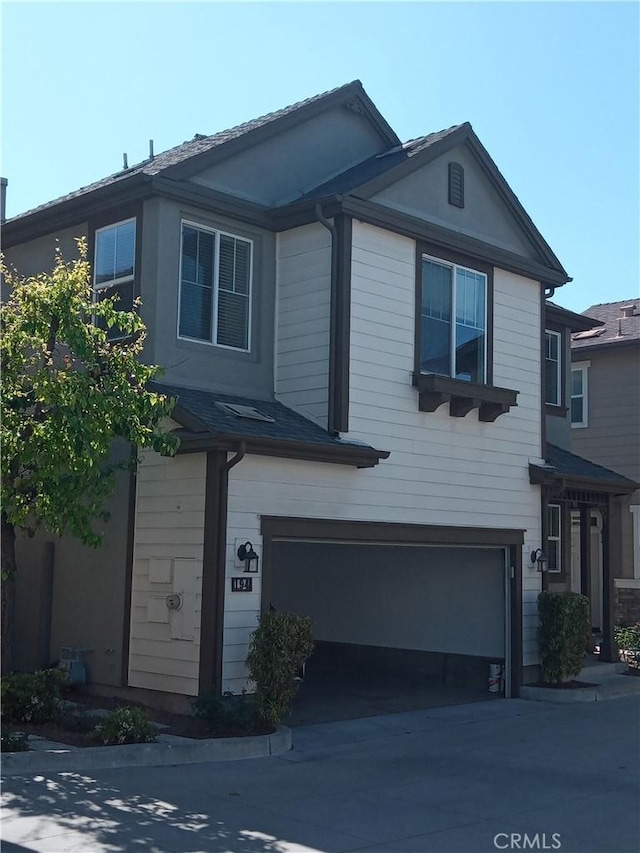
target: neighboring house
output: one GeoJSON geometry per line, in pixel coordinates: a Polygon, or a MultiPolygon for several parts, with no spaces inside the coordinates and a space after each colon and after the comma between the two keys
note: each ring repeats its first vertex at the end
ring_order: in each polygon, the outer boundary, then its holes
{"type": "MultiPolygon", "coordinates": [[[[571,346],[572,373],[571,386],[571,442],[576,451],[636,481],[640,481],[640,297],[623,301],[593,305],[583,313],[599,322],[588,324],[590,328],[573,334],[571,346]]],[[[640,490],[622,498],[621,535],[617,536],[614,571],[616,621],[624,625],[640,621],[640,490]]]]}
{"type": "MultiPolygon", "coordinates": [[[[507,696],[538,675],[536,600],[546,574],[532,554],[564,541],[546,522],[550,497],[569,502],[585,479],[562,469],[577,462],[548,454],[544,428],[545,350],[545,297],[570,279],[467,123],[403,144],[357,82],[213,136],[202,136],[7,222],[3,233],[10,260],[25,274],[51,266],[55,237],[72,253],[74,236],[86,235],[94,262],[96,298],[117,291],[126,307],[139,295],[148,330],[145,357],[166,368],[161,387],[178,399],[172,422],[183,442],[172,460],[144,451],[136,476],[120,482],[104,550],[93,552],[67,539],[21,541],[17,597],[20,665],[31,668],[57,657],[62,646],[82,648],[93,682],[188,696],[211,687],[240,691],[247,683],[246,646],[261,609],[307,612],[324,655],[456,680],[485,686],[489,663],[505,663],[507,696]]],[[[626,478],[589,468],[589,500],[617,509],[609,495],[634,488],[626,478]]],[[[561,390],[568,375],[568,335],[556,379],[561,390]]],[[[566,390],[551,403],[565,415],[566,390]]],[[[586,321],[563,315],[566,330],[586,321]]]]}

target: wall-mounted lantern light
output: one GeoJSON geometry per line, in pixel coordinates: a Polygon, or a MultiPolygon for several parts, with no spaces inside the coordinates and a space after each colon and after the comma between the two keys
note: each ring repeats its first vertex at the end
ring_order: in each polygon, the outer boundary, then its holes
{"type": "Polygon", "coordinates": [[[530,556],[530,560],[532,565],[537,564],[536,568],[538,572],[545,572],[547,569],[548,561],[546,556],[541,547],[531,552],[530,556]]]}
{"type": "Polygon", "coordinates": [[[245,563],[244,573],[257,573],[259,559],[258,555],[255,551],[251,542],[248,541],[240,545],[237,551],[237,556],[240,561],[245,563]]]}

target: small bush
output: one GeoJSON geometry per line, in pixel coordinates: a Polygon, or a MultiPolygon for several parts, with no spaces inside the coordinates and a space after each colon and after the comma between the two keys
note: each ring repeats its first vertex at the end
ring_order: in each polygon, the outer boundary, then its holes
{"type": "Polygon", "coordinates": [[[4,731],[0,739],[0,750],[3,752],[20,752],[29,750],[28,739],[28,735],[25,733],[17,731],[4,731]]]}
{"type": "Polygon", "coordinates": [[[116,745],[153,742],[157,737],[157,730],[143,709],[136,707],[122,707],[114,710],[101,723],[97,724],[91,733],[90,738],[104,745],[116,745]]]}
{"type": "Polygon", "coordinates": [[[580,673],[588,647],[590,632],[590,618],[589,601],[587,597],[577,593],[557,593],[542,591],[538,598],[538,608],[540,619],[538,638],[543,677],[545,681],[557,683],[574,678],[580,673]]]}
{"type": "Polygon", "coordinates": [[[277,725],[289,710],[298,686],[295,677],[313,651],[313,632],[310,618],[284,613],[271,612],[263,614],[260,618],[258,627],[251,637],[247,659],[247,664],[252,680],[256,683],[257,692],[256,697],[258,719],[270,725],[277,725]]]}
{"type": "Polygon", "coordinates": [[[61,689],[67,678],[67,672],[56,669],[49,669],[31,673],[15,673],[2,678],[1,685],[2,705],[3,715],[7,719],[19,722],[48,722],[54,720],[59,716],[61,708],[61,689]]]}
{"type": "Polygon", "coordinates": [[[194,715],[203,721],[210,732],[215,735],[235,734],[240,735],[250,734],[256,727],[257,718],[255,697],[246,695],[246,690],[240,695],[235,695],[228,691],[221,695],[214,690],[201,693],[193,703],[194,715]]]}
{"type": "Polygon", "coordinates": [[[619,626],[614,629],[615,639],[617,645],[619,649],[627,651],[640,651],[640,622],[630,626],[619,626]]]}

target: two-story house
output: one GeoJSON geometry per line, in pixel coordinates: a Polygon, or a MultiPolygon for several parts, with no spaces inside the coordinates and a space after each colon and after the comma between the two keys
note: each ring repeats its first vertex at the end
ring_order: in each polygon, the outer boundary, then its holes
{"type": "MultiPolygon", "coordinates": [[[[636,481],[640,481],[640,298],[595,305],[583,313],[594,320],[587,329],[574,333],[571,343],[571,443],[577,452],[636,481]]],[[[620,520],[621,535],[617,537],[614,572],[616,622],[627,625],[640,621],[640,490],[623,498],[620,520]]]]}
{"type": "Polygon", "coordinates": [[[552,319],[569,331],[586,322],[545,307],[545,297],[570,280],[468,123],[402,144],[357,81],[214,136],[201,136],[5,223],[4,238],[10,260],[25,275],[51,265],[55,237],[70,254],[74,237],[83,233],[89,240],[96,298],[117,291],[125,308],[139,295],[149,334],[144,357],[165,367],[161,387],[178,399],[171,426],[179,431],[182,446],[174,459],[143,452],[135,477],[121,479],[104,550],[93,552],[68,539],[21,541],[16,644],[25,668],[58,657],[61,646],[83,648],[92,681],[188,697],[210,687],[238,691],[247,685],[246,648],[260,611],[272,607],[311,615],[318,644],[338,658],[355,653],[361,665],[385,665],[485,684],[489,663],[505,665],[507,695],[517,695],[518,684],[537,678],[536,601],[545,577],[542,550],[556,573],[568,570],[549,550],[567,545],[568,509],[584,490],[613,509],[612,494],[632,487],[616,474],[565,470],[577,459],[547,449],[544,403],[555,380],[554,406],[566,416],[569,337],[562,331],[551,348],[544,328],[552,319]]]}

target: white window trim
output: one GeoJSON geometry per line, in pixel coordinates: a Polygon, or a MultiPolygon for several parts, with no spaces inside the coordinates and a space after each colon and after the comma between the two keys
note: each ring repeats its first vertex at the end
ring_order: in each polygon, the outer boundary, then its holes
{"type": "MultiPolygon", "coordinates": [[[[448,378],[455,379],[455,367],[456,339],[455,335],[456,319],[456,301],[457,297],[456,270],[464,270],[483,277],[484,283],[484,309],[483,313],[484,331],[483,366],[483,381],[475,384],[488,384],[488,366],[487,362],[488,346],[488,324],[487,320],[488,306],[488,276],[483,272],[474,268],[444,260],[435,256],[423,253],[422,258],[450,268],[453,272],[452,277],[452,309],[450,343],[450,358],[451,370],[448,378]]],[[[422,305],[422,291],[420,295],[421,299],[420,305],[422,305]]]]}
{"type": "Polygon", "coordinates": [[[630,510],[632,517],[633,568],[633,575],[634,579],[640,580],[640,505],[631,505],[630,510]]]}
{"type": "Polygon", "coordinates": [[[554,569],[547,567],[548,573],[554,574],[562,572],[562,509],[560,504],[550,504],[547,505],[547,512],[553,508],[558,510],[558,535],[553,537],[548,530],[547,537],[547,541],[553,541],[558,543],[557,551],[558,557],[558,567],[554,569]]]}
{"type": "MultiPolygon", "coordinates": [[[[571,372],[579,370],[582,374],[582,389],[583,409],[583,419],[579,422],[575,422],[571,421],[571,428],[588,428],[588,401],[589,397],[588,390],[588,370],[590,366],[590,361],[584,362],[576,362],[571,364],[571,372]]],[[[571,393],[569,402],[571,414],[571,401],[578,396],[571,393]]]]}
{"type": "Polygon", "coordinates": [[[545,383],[544,388],[545,404],[558,407],[561,406],[562,400],[562,362],[563,358],[562,343],[562,333],[549,329],[545,329],[545,355],[544,360],[546,365],[547,358],[546,355],[546,335],[555,336],[558,340],[558,357],[556,369],[557,389],[556,402],[551,402],[546,399],[546,370],[545,373],[545,383]]]}
{"type": "Polygon", "coordinates": [[[136,273],[136,260],[137,238],[136,217],[130,217],[130,218],[116,222],[111,223],[96,230],[94,238],[93,277],[93,289],[95,293],[115,286],[133,281],[136,273]],[[98,284],[96,281],[97,271],[97,265],[98,235],[103,232],[113,229],[131,222],[134,222],[134,247],[133,272],[131,275],[118,278],[98,284]]]}
{"type": "Polygon", "coordinates": [[[180,226],[180,244],[178,276],[178,301],[177,324],[176,330],[178,339],[207,346],[212,346],[234,352],[242,352],[249,353],[251,348],[252,311],[253,303],[253,271],[254,243],[252,239],[216,228],[185,219],[181,219],[180,226]],[[247,348],[240,348],[188,336],[180,335],[180,320],[182,289],[182,271],[183,231],[185,225],[215,235],[215,250],[216,262],[213,273],[212,314],[212,338],[217,335],[219,264],[218,266],[220,237],[225,236],[246,242],[250,245],[249,272],[249,284],[247,322],[247,348]]]}

